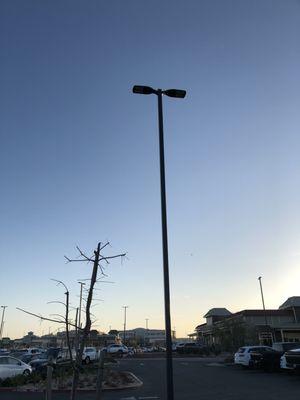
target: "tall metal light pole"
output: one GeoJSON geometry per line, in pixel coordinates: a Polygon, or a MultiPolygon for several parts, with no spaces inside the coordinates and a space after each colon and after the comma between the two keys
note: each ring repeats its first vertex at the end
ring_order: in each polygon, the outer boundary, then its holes
{"type": "Polygon", "coordinates": [[[1,306],[2,310],[2,315],[0,329],[0,339],[2,339],[3,329],[4,331],[4,319],[5,309],[8,307],[4,305],[1,306]]]}
{"type": "Polygon", "coordinates": [[[264,312],[265,319],[265,323],[266,327],[268,325],[267,321],[267,317],[265,305],[263,291],[262,284],[261,280],[262,278],[261,276],[259,277],[258,278],[260,286],[261,295],[263,308],[264,312]]]}
{"type": "Polygon", "coordinates": [[[147,86],[133,86],[133,93],[147,95],[152,94],[156,94],[158,99],[158,114],[159,136],[160,173],[161,203],[162,236],[163,260],[164,286],[165,314],[166,346],[166,362],[167,384],[167,400],[174,400],[173,368],[172,349],[172,334],[171,327],[170,304],[169,266],[168,255],[167,215],[166,204],[165,170],[164,141],[163,114],[162,96],[165,95],[176,98],[184,98],[186,94],[186,90],[170,89],[166,90],[158,89],[156,90],[147,86]]]}
{"type": "Polygon", "coordinates": [[[80,301],[79,305],[78,322],[78,327],[81,328],[81,317],[82,301],[82,297],[83,285],[84,287],[85,283],[79,281],[78,283],[79,283],[81,287],[80,288],[80,301]]]}
{"type": "Polygon", "coordinates": [[[125,346],[126,343],[126,330],[127,314],[127,310],[128,306],[123,306],[124,310],[124,327],[123,340],[125,346]]]}
{"type": "Polygon", "coordinates": [[[149,339],[148,328],[148,324],[149,318],[147,318],[145,319],[146,323],[146,331],[144,337],[144,344],[146,347],[146,336],[148,341],[149,339]]]}

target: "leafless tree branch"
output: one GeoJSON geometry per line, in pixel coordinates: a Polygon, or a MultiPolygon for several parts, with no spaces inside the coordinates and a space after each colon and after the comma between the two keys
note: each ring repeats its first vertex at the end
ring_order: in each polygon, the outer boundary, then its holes
{"type": "Polygon", "coordinates": [[[56,304],[54,303],[58,304],[61,304],[66,307],[66,304],[64,302],[58,301],[50,301],[46,303],[49,304],[56,304]]]}
{"type": "Polygon", "coordinates": [[[55,279],[52,278],[51,280],[55,282],[57,282],[57,286],[62,285],[65,289],[67,293],[68,291],[68,290],[67,286],[64,284],[65,283],[59,280],[55,279]]]}
{"type": "Polygon", "coordinates": [[[121,257],[125,257],[126,255],[126,253],[121,253],[123,254],[119,254],[112,256],[103,256],[100,258],[100,262],[101,260],[105,260],[121,257]]]}
{"type": "MultiPolygon", "coordinates": [[[[43,315],[33,313],[18,307],[16,307],[16,309],[23,312],[27,314],[35,317],[41,320],[46,321],[53,322],[61,324],[65,324],[65,317],[63,321],[49,318],[42,316],[43,315]]],[[[69,322],[69,325],[75,328],[83,330],[79,327],[76,327],[75,324],[69,322]]]]}

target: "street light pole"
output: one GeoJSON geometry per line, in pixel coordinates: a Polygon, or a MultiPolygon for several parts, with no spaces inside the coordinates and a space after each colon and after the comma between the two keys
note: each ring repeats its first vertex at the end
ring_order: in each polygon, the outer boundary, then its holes
{"type": "Polygon", "coordinates": [[[4,319],[5,309],[8,307],[3,305],[1,306],[2,310],[2,315],[0,329],[0,339],[2,339],[2,336],[4,328],[4,319]]]}
{"type": "Polygon", "coordinates": [[[146,343],[147,343],[149,339],[148,328],[148,324],[149,318],[147,318],[145,319],[146,323],[146,331],[144,337],[144,346],[146,346],[146,343]],[[147,337],[147,341],[146,342],[146,337],[147,337]]]}
{"type": "Polygon", "coordinates": [[[262,278],[261,276],[259,277],[258,278],[260,286],[261,295],[263,308],[264,312],[265,319],[265,323],[266,327],[268,325],[267,322],[267,317],[265,305],[263,291],[262,284],[261,280],[262,278]]]}
{"type": "Polygon", "coordinates": [[[168,248],[167,220],[166,201],[165,172],[164,140],[163,118],[162,89],[157,89],[158,105],[158,113],[159,135],[160,168],[161,201],[161,211],[162,233],[163,261],[164,286],[165,304],[165,318],[166,340],[166,349],[167,357],[166,361],[167,375],[167,392],[168,400],[174,400],[174,394],[173,371],[172,346],[171,319],[170,312],[170,296],[169,273],[168,248]]]}
{"type": "Polygon", "coordinates": [[[81,328],[81,317],[82,301],[82,297],[83,285],[84,287],[85,283],[79,281],[78,283],[79,283],[81,287],[80,288],[80,301],[79,305],[78,322],[78,327],[81,328]]]}
{"type": "Polygon", "coordinates": [[[125,346],[126,342],[126,325],[127,319],[126,321],[127,317],[127,310],[128,306],[123,306],[124,310],[124,325],[123,340],[125,346]]]}
{"type": "Polygon", "coordinates": [[[133,86],[133,93],[149,95],[150,94],[156,94],[158,99],[158,114],[159,136],[160,175],[161,201],[161,211],[162,233],[163,263],[164,289],[165,323],[166,345],[166,364],[167,386],[167,400],[174,400],[173,368],[172,347],[172,335],[170,309],[170,296],[169,273],[168,248],[167,222],[166,199],[165,170],[164,141],[163,114],[162,96],[166,95],[170,97],[180,98],[184,98],[186,94],[185,90],[171,89],[166,90],[158,89],[156,90],[147,86],[133,86]]]}

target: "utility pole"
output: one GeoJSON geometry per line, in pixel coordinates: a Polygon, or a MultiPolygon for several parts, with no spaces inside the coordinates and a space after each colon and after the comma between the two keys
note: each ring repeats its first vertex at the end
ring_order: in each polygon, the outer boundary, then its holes
{"type": "Polygon", "coordinates": [[[261,280],[262,278],[261,276],[259,277],[258,278],[260,286],[261,295],[263,308],[264,312],[265,319],[265,323],[266,327],[268,325],[267,321],[267,317],[265,305],[263,291],[262,284],[261,280]]]}
{"type": "Polygon", "coordinates": [[[148,329],[148,324],[149,318],[147,318],[145,319],[146,323],[146,332],[144,336],[144,344],[146,347],[146,336],[148,341],[149,340],[148,329]]]}
{"type": "Polygon", "coordinates": [[[3,305],[0,307],[4,310],[2,310],[2,315],[0,329],[0,339],[2,339],[3,332],[4,328],[4,320],[5,308],[6,310],[7,306],[3,305]]]}
{"type": "Polygon", "coordinates": [[[126,342],[126,325],[127,319],[126,321],[127,314],[127,310],[128,306],[123,306],[124,310],[124,326],[123,341],[125,346],[126,342]]]}
{"type": "Polygon", "coordinates": [[[79,283],[81,287],[80,288],[80,300],[79,307],[78,324],[79,328],[81,328],[81,317],[82,301],[82,297],[83,285],[84,287],[85,283],[79,281],[78,283],[79,283]]]}

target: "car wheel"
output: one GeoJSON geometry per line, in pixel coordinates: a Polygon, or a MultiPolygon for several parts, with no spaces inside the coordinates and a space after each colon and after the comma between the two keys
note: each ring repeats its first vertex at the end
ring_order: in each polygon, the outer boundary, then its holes
{"type": "Polygon", "coordinates": [[[23,371],[23,375],[25,376],[29,376],[30,374],[30,370],[27,369],[23,371]]]}
{"type": "Polygon", "coordinates": [[[90,364],[90,357],[87,356],[85,359],[85,364],[88,364],[86,365],[90,364]]]}

